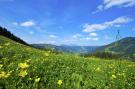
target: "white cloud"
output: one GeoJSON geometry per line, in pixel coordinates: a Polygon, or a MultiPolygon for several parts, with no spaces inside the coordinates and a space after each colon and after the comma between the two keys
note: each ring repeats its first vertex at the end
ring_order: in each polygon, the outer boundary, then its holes
{"type": "Polygon", "coordinates": [[[104,30],[110,27],[114,27],[113,26],[122,24],[127,23],[132,21],[134,19],[127,17],[121,17],[114,19],[114,20],[102,23],[98,24],[85,24],[84,27],[83,32],[93,32],[101,30],[104,30]]]}
{"type": "Polygon", "coordinates": [[[12,25],[25,27],[30,27],[35,25],[35,22],[31,20],[23,22],[20,23],[16,22],[11,23],[14,24],[12,25]]]}
{"type": "Polygon", "coordinates": [[[89,36],[98,36],[98,34],[96,33],[90,33],[89,36]]]}
{"type": "Polygon", "coordinates": [[[126,7],[130,7],[135,5],[135,0],[104,0],[104,8],[106,9],[110,8],[114,6],[126,7]]]}
{"type": "Polygon", "coordinates": [[[37,42],[40,44],[55,44],[57,42],[55,41],[42,41],[44,40],[37,42]]]}
{"type": "Polygon", "coordinates": [[[96,41],[100,39],[97,37],[96,38],[92,38],[92,40],[96,41]]]}
{"type": "Polygon", "coordinates": [[[78,38],[83,36],[80,34],[76,34],[71,37],[73,38],[78,38]]]}
{"type": "Polygon", "coordinates": [[[121,27],[121,25],[115,25],[115,27],[121,27]]]}
{"type": "Polygon", "coordinates": [[[115,6],[120,7],[118,8],[125,7],[130,7],[135,6],[135,0],[103,0],[103,3],[96,8],[98,9],[94,12],[92,13],[97,13],[97,12],[105,10],[115,6]]]}
{"type": "Polygon", "coordinates": [[[57,42],[53,41],[48,41],[45,43],[50,44],[55,44],[57,42]]]}
{"type": "Polygon", "coordinates": [[[19,25],[25,27],[30,27],[35,25],[35,22],[30,20],[30,21],[23,22],[19,25]]]}
{"type": "Polygon", "coordinates": [[[50,38],[57,38],[57,36],[55,35],[49,35],[50,38]]]}
{"type": "Polygon", "coordinates": [[[86,41],[91,40],[96,41],[100,39],[97,37],[91,38],[93,37],[85,37],[87,38],[83,38],[79,39],[82,41],[83,40],[88,40],[86,41]]]}
{"type": "Polygon", "coordinates": [[[16,26],[20,25],[16,22],[11,23],[16,26]]]}

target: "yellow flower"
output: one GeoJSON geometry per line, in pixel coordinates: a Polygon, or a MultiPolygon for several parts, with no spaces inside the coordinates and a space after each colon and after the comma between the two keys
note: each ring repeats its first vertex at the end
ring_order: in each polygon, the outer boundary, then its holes
{"type": "Polygon", "coordinates": [[[0,78],[4,78],[6,74],[6,72],[2,71],[0,74],[0,78]]]}
{"type": "Polygon", "coordinates": [[[45,56],[49,56],[49,53],[45,53],[45,56]]]}
{"type": "Polygon", "coordinates": [[[4,47],[0,46],[0,49],[4,47]]]}
{"type": "Polygon", "coordinates": [[[0,78],[7,78],[12,74],[8,73],[4,72],[6,71],[2,71],[0,74],[0,78]]]}
{"type": "Polygon", "coordinates": [[[113,79],[117,78],[116,75],[112,75],[111,78],[113,79]]]}
{"type": "Polygon", "coordinates": [[[26,70],[21,70],[19,74],[18,73],[19,76],[24,77],[28,74],[26,70]]]}
{"type": "Polygon", "coordinates": [[[27,61],[26,59],[26,62],[30,62],[31,60],[32,59],[28,59],[27,61]]]}
{"type": "Polygon", "coordinates": [[[0,70],[3,66],[2,63],[1,65],[0,63],[0,70]]]}
{"type": "Polygon", "coordinates": [[[9,46],[11,44],[9,42],[5,44],[5,46],[9,46]]]}
{"type": "Polygon", "coordinates": [[[30,80],[32,80],[32,78],[27,79],[30,80]]]}
{"type": "Polygon", "coordinates": [[[97,69],[96,67],[96,71],[100,71],[100,70],[99,66],[97,69]]]}
{"type": "Polygon", "coordinates": [[[39,82],[40,80],[40,78],[37,78],[36,77],[35,82],[39,82]]]}
{"type": "Polygon", "coordinates": [[[58,80],[57,84],[60,85],[64,82],[62,80],[58,80]]]}
{"type": "Polygon", "coordinates": [[[5,76],[5,78],[7,78],[12,74],[9,73],[8,72],[5,76]]]}
{"type": "Polygon", "coordinates": [[[28,67],[30,66],[26,63],[19,63],[18,66],[23,69],[28,67]]]}

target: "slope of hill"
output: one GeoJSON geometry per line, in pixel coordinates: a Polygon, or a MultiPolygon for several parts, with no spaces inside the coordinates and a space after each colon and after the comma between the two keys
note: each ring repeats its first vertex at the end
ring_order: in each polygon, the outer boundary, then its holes
{"type": "Polygon", "coordinates": [[[32,44],[33,47],[43,49],[51,49],[59,52],[72,53],[90,53],[94,51],[99,47],[97,46],[75,46],[63,45],[59,46],[48,44],[32,44]]]}
{"type": "Polygon", "coordinates": [[[29,45],[21,39],[16,36],[10,32],[5,28],[0,27],[0,35],[4,36],[15,41],[25,45],[29,45]]]}
{"type": "Polygon", "coordinates": [[[2,36],[0,36],[0,88],[7,89],[134,89],[135,87],[135,63],[127,61],[121,61],[109,60],[111,61],[106,60],[102,60],[95,58],[85,58],[73,55],[61,54],[57,55],[52,53],[49,52],[51,51],[43,51],[32,48],[18,43],[2,36]]]}
{"type": "Polygon", "coordinates": [[[116,42],[114,42],[108,45],[100,47],[95,51],[98,52],[104,52],[102,51],[106,52],[110,52],[112,53],[121,54],[127,56],[135,54],[135,37],[128,37],[123,39],[122,39],[116,42]]]}

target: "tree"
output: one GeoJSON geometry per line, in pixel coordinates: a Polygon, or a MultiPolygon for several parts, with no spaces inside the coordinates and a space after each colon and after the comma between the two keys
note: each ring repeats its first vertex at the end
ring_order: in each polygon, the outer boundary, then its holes
{"type": "Polygon", "coordinates": [[[10,39],[17,42],[22,44],[30,46],[28,45],[30,44],[28,44],[21,39],[16,36],[9,31],[7,29],[0,26],[0,35],[1,35],[10,39]]]}

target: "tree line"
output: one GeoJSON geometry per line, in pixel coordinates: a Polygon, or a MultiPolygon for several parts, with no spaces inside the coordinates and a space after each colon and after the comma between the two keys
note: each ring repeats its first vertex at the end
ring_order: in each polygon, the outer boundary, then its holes
{"type": "Polygon", "coordinates": [[[25,45],[30,45],[28,44],[21,39],[16,36],[9,31],[7,29],[0,26],[0,35],[1,35],[10,39],[17,42],[25,45]]]}

